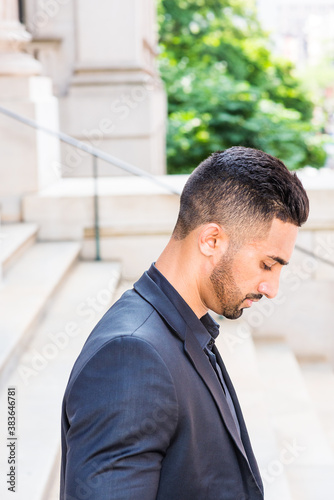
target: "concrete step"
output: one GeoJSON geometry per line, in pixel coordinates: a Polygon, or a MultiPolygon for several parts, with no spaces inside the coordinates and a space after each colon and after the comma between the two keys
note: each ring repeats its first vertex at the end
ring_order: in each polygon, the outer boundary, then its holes
{"type": "Polygon", "coordinates": [[[293,500],[284,467],[278,476],[275,472],[275,467],[282,462],[280,450],[271,423],[265,400],[265,396],[257,359],[256,352],[250,329],[246,322],[241,319],[234,321],[219,318],[221,332],[217,339],[216,343],[236,389],[243,412],[253,447],[259,466],[264,484],[266,500],[293,500]]]}
{"type": "Polygon", "coordinates": [[[312,398],[313,403],[333,451],[334,453],[334,373],[331,364],[323,361],[300,361],[300,366],[308,390],[312,398]]]}
{"type": "Polygon", "coordinates": [[[256,308],[248,310],[244,315],[253,329],[254,338],[265,341],[283,336],[298,358],[317,357],[325,357],[334,365],[334,344],[332,315],[334,299],[334,281],[330,278],[326,280],[315,279],[313,270],[317,268],[317,262],[306,256],[303,267],[293,267],[294,255],[291,260],[291,270],[289,265],[283,271],[278,295],[272,300],[264,298],[258,303],[256,308]]]}
{"type": "Polygon", "coordinates": [[[35,242],[38,229],[38,225],[34,223],[18,223],[14,224],[2,224],[0,227],[0,266],[3,272],[7,271],[9,267],[13,265],[23,253],[26,250],[35,242]]]}
{"type": "MultiPolygon", "coordinates": [[[[59,493],[60,421],[61,403],[66,384],[74,362],[92,328],[112,303],[114,291],[120,276],[120,265],[108,262],[79,262],[73,269],[66,280],[57,291],[47,312],[36,328],[28,348],[21,356],[15,370],[10,377],[0,396],[0,401],[6,401],[7,386],[16,386],[17,402],[19,409],[17,424],[17,446],[19,451],[18,464],[18,488],[15,496],[16,500],[57,500],[59,493]]],[[[1,498],[12,499],[12,493],[8,492],[4,483],[8,466],[2,453],[0,459],[0,486],[1,498]]],[[[0,421],[4,423],[7,419],[5,405],[1,405],[0,421]]],[[[0,432],[5,433],[4,424],[0,432]]]]}
{"type": "MultiPolygon", "coordinates": [[[[172,194],[166,189],[156,185],[144,178],[126,176],[125,177],[102,178],[98,179],[100,238],[100,253],[103,260],[119,260],[122,264],[122,273],[128,280],[135,280],[159,255],[168,241],[176,221],[179,205],[179,196],[172,194]]],[[[94,237],[94,180],[90,178],[72,179],[60,179],[56,184],[38,193],[26,196],[23,202],[24,220],[35,221],[39,224],[39,236],[42,240],[53,241],[61,239],[83,241],[81,257],[89,260],[95,257],[96,251],[94,237]]],[[[176,189],[181,190],[188,176],[160,176],[159,179],[176,189]]]]}
{"type": "MultiPolygon", "coordinates": [[[[148,269],[153,262],[155,262],[167,244],[171,236],[172,228],[164,233],[161,229],[155,228],[156,234],[152,234],[148,231],[136,232],[136,226],[125,228],[120,231],[109,228],[102,228],[100,235],[100,256],[104,260],[120,261],[122,269],[122,275],[127,281],[135,282],[141,275],[144,270],[148,269]]],[[[85,260],[91,260],[95,258],[96,254],[96,246],[95,239],[90,236],[85,236],[82,242],[81,258],[85,260]]],[[[93,234],[90,230],[84,234],[93,234]]]]}
{"type": "MultiPolygon", "coordinates": [[[[137,226],[146,229],[154,226],[159,235],[162,227],[166,231],[171,231],[175,223],[179,205],[179,196],[174,194],[144,178],[125,176],[127,177],[99,178],[98,183],[100,226],[116,231],[125,227],[129,228],[137,226]]],[[[43,240],[78,240],[82,238],[84,229],[91,230],[94,226],[94,180],[91,178],[69,179],[61,179],[53,185],[37,193],[25,196],[23,200],[23,210],[24,220],[28,222],[32,221],[39,224],[39,237],[43,240]]],[[[158,178],[175,189],[181,190],[188,176],[176,176],[160,176],[158,178]]]]}
{"type": "Polygon", "coordinates": [[[80,250],[80,244],[72,242],[63,242],[61,243],[38,243],[26,251],[19,261],[8,272],[3,282],[3,286],[0,290],[0,330],[1,334],[0,367],[0,387],[5,381],[8,374],[15,364],[18,358],[27,345],[34,323],[44,309],[47,301],[71,267],[77,258],[80,250]]]}
{"type": "Polygon", "coordinates": [[[261,378],[265,393],[265,401],[271,423],[276,435],[281,457],[281,463],[276,463],[272,472],[278,476],[284,471],[288,478],[293,500],[328,500],[332,494],[334,487],[334,459],[332,450],[318,417],[297,361],[290,348],[285,343],[272,341],[273,342],[256,342],[256,351],[261,378]]]}

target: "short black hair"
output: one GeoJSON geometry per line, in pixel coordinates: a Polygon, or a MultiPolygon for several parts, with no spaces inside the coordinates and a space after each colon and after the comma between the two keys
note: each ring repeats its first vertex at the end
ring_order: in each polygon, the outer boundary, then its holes
{"type": "Polygon", "coordinates": [[[181,195],[179,216],[172,236],[177,239],[183,239],[193,230],[203,224],[214,222],[224,226],[226,230],[235,233],[255,230],[257,225],[269,225],[274,218],[300,226],[307,220],[309,211],[309,201],[301,182],[295,173],[290,172],[282,161],[262,151],[239,146],[215,152],[202,162],[193,172],[186,183],[181,195]]]}

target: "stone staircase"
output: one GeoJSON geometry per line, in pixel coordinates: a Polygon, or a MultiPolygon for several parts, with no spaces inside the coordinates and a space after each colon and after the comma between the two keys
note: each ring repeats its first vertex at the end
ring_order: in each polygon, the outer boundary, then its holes
{"type": "Polygon", "coordinates": [[[57,500],[59,484],[60,434],[60,412],[62,397],[72,365],[93,326],[110,306],[120,277],[120,264],[109,262],[83,262],[78,260],[81,245],[76,242],[36,242],[37,228],[34,224],[18,224],[1,227],[3,275],[0,292],[0,382],[0,431],[2,447],[0,455],[0,486],[1,498],[12,498],[13,493],[7,489],[6,476],[9,470],[7,448],[7,387],[16,387],[16,416],[18,472],[17,489],[14,496],[19,500],[57,500]]]}
{"type": "MultiPolygon", "coordinates": [[[[90,331],[110,305],[123,291],[131,286],[132,281],[120,280],[120,263],[80,261],[81,245],[76,241],[38,241],[37,237],[40,233],[35,223],[1,226],[0,236],[3,275],[0,287],[0,429],[1,443],[6,443],[7,401],[7,387],[15,387],[17,392],[17,421],[18,479],[16,496],[18,500],[56,500],[59,494],[60,434],[60,412],[63,393],[73,363],[90,331]]],[[[217,343],[237,390],[265,484],[266,500],[330,500],[334,488],[334,372],[328,359],[297,357],[284,339],[273,335],[254,335],[246,316],[248,310],[240,320],[232,321],[220,318],[221,330],[217,343]]],[[[6,448],[4,444],[0,453],[0,486],[1,498],[12,498],[12,492],[7,491],[6,476],[8,469],[6,448]]],[[[132,252],[139,250],[133,239],[132,252]]]]}
{"type": "Polygon", "coordinates": [[[221,332],[217,343],[237,390],[249,430],[264,482],[266,500],[330,500],[334,486],[334,455],[333,451],[334,411],[333,399],[334,391],[334,373],[330,365],[325,361],[307,362],[299,362],[289,346],[285,343],[284,339],[262,338],[254,341],[247,323],[243,320],[232,321],[221,320],[221,332]]]}
{"type": "Polygon", "coordinates": [[[334,452],[334,375],[332,367],[326,360],[317,360],[313,361],[301,360],[300,366],[306,385],[308,391],[311,396],[321,424],[325,432],[329,444],[334,452]]]}
{"type": "MultiPolygon", "coordinates": [[[[168,241],[176,220],[179,204],[178,196],[144,178],[125,176],[127,177],[98,178],[100,234],[100,251],[102,259],[117,260],[122,263],[122,274],[126,279],[135,280],[151,263],[160,253],[168,241]]],[[[23,200],[24,219],[28,222],[38,222],[40,239],[51,241],[67,240],[82,241],[81,256],[85,259],[95,259],[94,198],[94,181],[90,178],[75,179],[71,178],[63,178],[53,185],[39,192],[28,195],[23,200]]],[[[160,180],[180,192],[188,176],[161,176],[160,180]]]]}
{"type": "Polygon", "coordinates": [[[260,373],[256,349],[249,326],[241,319],[234,321],[218,318],[221,325],[220,332],[216,342],[218,348],[223,358],[237,392],[259,466],[261,470],[266,491],[266,500],[295,500],[291,493],[287,476],[284,470],[278,475],[272,478],[268,469],[279,457],[279,448],[276,435],[269,417],[269,410],[266,404],[262,373],[260,373]]]}

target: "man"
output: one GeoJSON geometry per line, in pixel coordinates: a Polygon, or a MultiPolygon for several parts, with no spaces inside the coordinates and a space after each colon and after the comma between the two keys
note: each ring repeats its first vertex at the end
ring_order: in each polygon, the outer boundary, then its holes
{"type": "Polygon", "coordinates": [[[218,324],[208,315],[208,309],[231,319],[239,318],[244,310],[263,296],[273,298],[278,290],[280,272],[290,259],[299,227],[308,218],[308,198],[300,182],[279,160],[260,151],[241,147],[235,147],[209,156],[190,176],[181,196],[179,217],[169,243],[157,261],[119,301],[113,305],[91,333],[73,369],[64,398],[62,422],[62,450],[61,499],[130,500],[263,500],[263,486],[236,394],[214,342],[218,334],[218,324]]]}

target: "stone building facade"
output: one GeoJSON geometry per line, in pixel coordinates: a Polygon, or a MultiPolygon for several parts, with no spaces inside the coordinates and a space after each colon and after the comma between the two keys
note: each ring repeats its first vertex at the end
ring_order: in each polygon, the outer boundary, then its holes
{"type": "MultiPolygon", "coordinates": [[[[97,0],[93,2],[86,0],[2,0],[0,8],[0,105],[35,120],[52,129],[57,129],[153,174],[165,174],[165,145],[166,97],[156,66],[157,42],[155,0],[97,0]]],[[[0,168],[0,176],[4,179],[0,193],[4,220],[17,220],[19,216],[18,206],[21,195],[43,187],[61,176],[79,177],[92,175],[92,162],[90,157],[81,155],[72,147],[59,143],[53,139],[0,115],[0,156],[7,159],[0,168]],[[19,178],[22,185],[17,185],[19,178]]],[[[125,174],[109,164],[100,161],[99,174],[104,176],[125,174]]]]}

